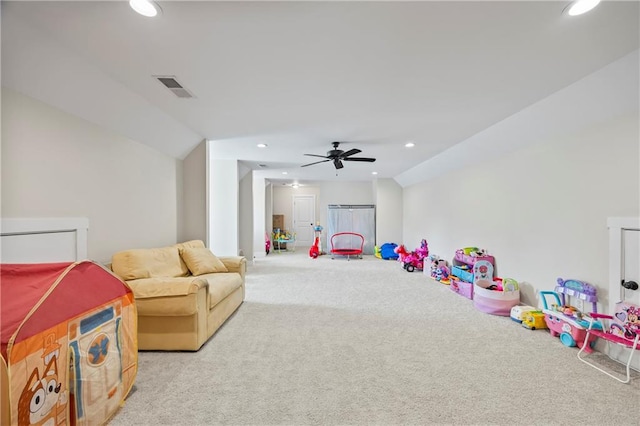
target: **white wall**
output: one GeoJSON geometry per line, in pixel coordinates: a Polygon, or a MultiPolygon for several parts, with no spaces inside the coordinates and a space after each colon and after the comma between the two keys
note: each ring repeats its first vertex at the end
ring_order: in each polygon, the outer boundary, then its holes
{"type": "Polygon", "coordinates": [[[265,178],[256,176],[253,172],[252,192],[253,218],[252,230],[253,232],[253,259],[266,256],[265,244],[267,231],[266,222],[267,217],[271,218],[270,212],[272,207],[268,204],[271,200],[271,185],[266,184],[265,178]]]}
{"type": "Polygon", "coordinates": [[[349,182],[323,182],[319,184],[320,194],[319,199],[319,215],[316,220],[325,228],[322,234],[322,246],[326,248],[330,237],[326,236],[328,204],[361,204],[366,205],[371,204],[375,204],[375,199],[371,182],[357,181],[349,182]]]}
{"type": "Polygon", "coordinates": [[[626,116],[567,135],[546,139],[513,153],[468,167],[462,173],[454,172],[404,189],[404,236],[409,247],[417,245],[421,238],[427,238],[431,252],[450,260],[458,247],[473,246],[484,248],[495,256],[498,275],[526,282],[524,296],[526,303],[536,304],[535,289],[553,289],[558,277],[584,280],[598,287],[601,306],[608,305],[608,247],[607,218],[611,216],[640,216],[639,128],[637,116],[626,116]]]}
{"type": "MultiPolygon", "coordinates": [[[[253,207],[254,202],[253,197],[253,174],[250,170],[241,177],[239,184],[239,249],[249,260],[253,259],[254,249],[254,222],[253,215],[260,212],[254,212],[253,207]]],[[[265,217],[263,211],[261,217],[265,217]]]]}
{"type": "MultiPolygon", "coordinates": [[[[311,185],[294,188],[277,184],[272,185],[273,215],[281,214],[285,215],[285,226],[287,230],[291,229],[293,209],[293,195],[316,195],[316,221],[325,228],[322,234],[322,246],[327,247],[326,224],[328,204],[375,204],[375,196],[373,187],[371,182],[359,181],[351,181],[349,182],[320,182],[317,186],[311,185]]],[[[393,181],[387,185],[383,192],[382,198],[391,197],[391,193],[399,188],[401,194],[401,188],[393,181]],[[394,190],[390,189],[395,186],[394,190]]],[[[268,228],[271,232],[271,217],[267,218],[268,228]]],[[[403,228],[399,228],[395,231],[400,236],[403,228]]],[[[394,201],[401,201],[401,198],[394,197],[394,201]]],[[[395,228],[392,223],[388,229],[395,228]]]]}
{"type": "Polygon", "coordinates": [[[404,238],[407,245],[414,246],[423,238],[427,238],[432,253],[451,259],[456,248],[475,245],[486,249],[496,257],[498,275],[524,282],[523,301],[537,306],[536,290],[553,289],[558,277],[584,280],[598,287],[600,307],[606,307],[609,301],[607,217],[640,217],[640,125],[639,121],[640,65],[637,50],[493,126],[399,177],[399,183],[414,181],[419,174],[423,181],[404,188],[404,238]]]}
{"type": "Polygon", "coordinates": [[[273,230],[272,227],[273,203],[273,197],[274,189],[273,191],[274,185],[271,183],[267,183],[263,177],[262,181],[265,185],[265,210],[264,227],[265,231],[270,235],[273,230]]]}
{"type": "Polygon", "coordinates": [[[181,213],[181,217],[179,222],[178,235],[179,241],[186,241],[196,239],[206,241],[206,142],[204,140],[182,161],[182,176],[181,181],[178,206],[181,213]]]}
{"type": "MultiPolygon", "coordinates": [[[[320,192],[320,188],[316,186],[302,186],[298,188],[293,188],[289,186],[285,186],[274,184],[273,187],[273,208],[272,215],[284,215],[284,226],[287,231],[292,231],[293,215],[293,195],[315,195],[316,199],[316,207],[315,209],[316,221],[318,220],[320,209],[320,205],[317,200],[318,200],[320,192]]],[[[271,230],[272,232],[272,220],[268,220],[271,230]]]]}
{"type": "Polygon", "coordinates": [[[402,225],[403,221],[403,189],[394,179],[376,179],[373,183],[373,188],[375,197],[376,213],[376,244],[380,246],[385,243],[391,243],[402,244],[403,229],[402,225]]]}
{"type": "MultiPolygon", "coordinates": [[[[207,223],[207,246],[218,256],[237,256],[239,249],[239,233],[238,229],[239,221],[239,172],[237,160],[219,159],[212,158],[207,149],[207,207],[206,211],[207,223]]],[[[207,147],[212,142],[207,141],[207,147]]]]}
{"type": "Polygon", "coordinates": [[[2,88],[2,217],[89,217],[88,252],[90,259],[107,263],[116,251],[133,248],[157,247],[176,243],[177,233],[177,172],[179,161],[148,147],[13,91],[2,88]]]}

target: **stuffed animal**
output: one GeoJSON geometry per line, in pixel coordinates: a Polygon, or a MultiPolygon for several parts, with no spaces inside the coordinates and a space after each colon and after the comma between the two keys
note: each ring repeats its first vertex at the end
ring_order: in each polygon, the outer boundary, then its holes
{"type": "Polygon", "coordinates": [[[384,243],[380,248],[380,250],[381,258],[386,260],[391,259],[395,260],[399,258],[399,256],[395,250],[398,246],[394,243],[384,243]]]}

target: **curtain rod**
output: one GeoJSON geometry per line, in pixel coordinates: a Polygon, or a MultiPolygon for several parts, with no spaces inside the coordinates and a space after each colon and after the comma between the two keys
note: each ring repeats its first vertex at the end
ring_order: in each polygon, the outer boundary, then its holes
{"type": "Polygon", "coordinates": [[[328,205],[329,210],[330,209],[352,209],[371,208],[375,208],[375,205],[345,205],[335,204],[332,204],[328,205]]]}

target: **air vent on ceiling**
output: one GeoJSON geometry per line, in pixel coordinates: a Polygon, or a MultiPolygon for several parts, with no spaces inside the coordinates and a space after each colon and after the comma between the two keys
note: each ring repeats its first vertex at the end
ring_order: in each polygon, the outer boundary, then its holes
{"type": "Polygon", "coordinates": [[[176,80],[175,76],[152,76],[155,78],[178,97],[181,98],[192,98],[195,97],[176,80]]]}

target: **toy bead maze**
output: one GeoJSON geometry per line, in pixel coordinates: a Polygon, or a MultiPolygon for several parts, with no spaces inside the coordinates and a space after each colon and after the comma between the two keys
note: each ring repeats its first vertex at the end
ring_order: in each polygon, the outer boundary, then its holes
{"type": "Polygon", "coordinates": [[[132,291],[125,283],[98,264],[90,261],[71,263],[25,264],[0,264],[0,288],[2,295],[0,315],[1,360],[0,378],[4,388],[0,390],[1,399],[2,424],[77,425],[104,424],[114,415],[133,386],[137,370],[137,316],[132,291]]]}
{"type": "Polygon", "coordinates": [[[361,259],[364,243],[364,238],[361,234],[348,232],[340,232],[332,235],[330,239],[332,260],[336,255],[341,256],[346,256],[348,261],[352,255],[361,259]]]}

